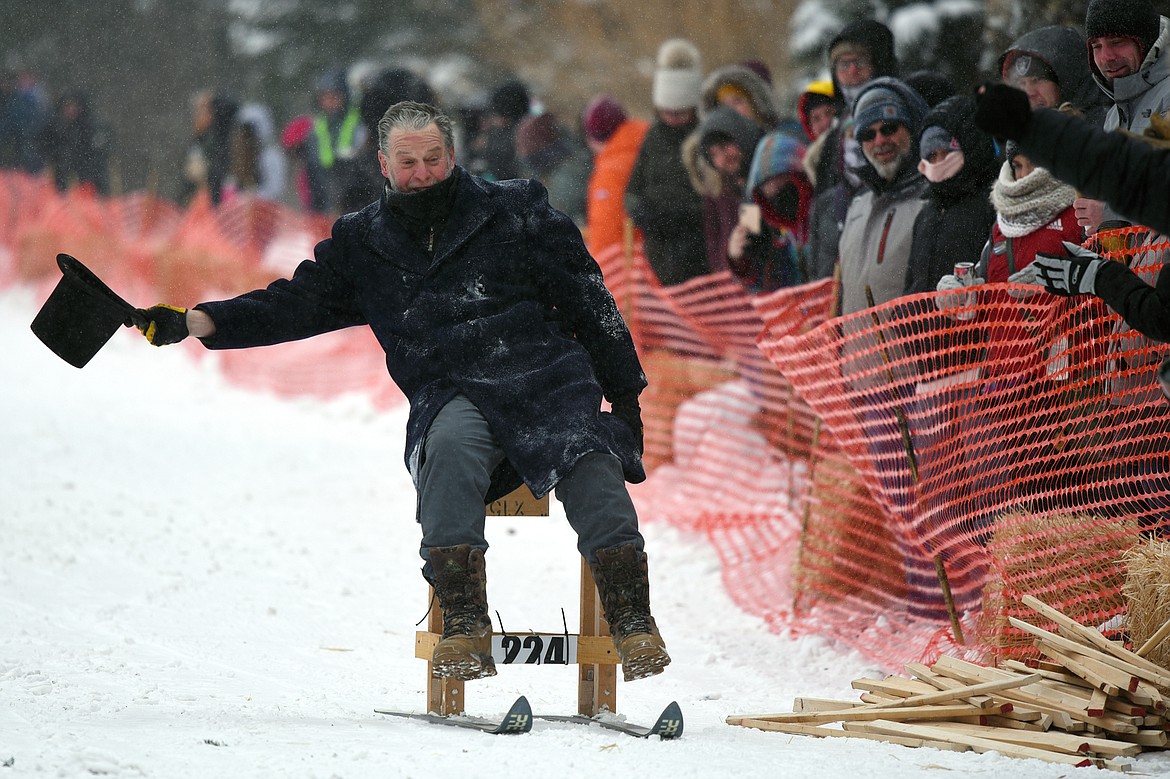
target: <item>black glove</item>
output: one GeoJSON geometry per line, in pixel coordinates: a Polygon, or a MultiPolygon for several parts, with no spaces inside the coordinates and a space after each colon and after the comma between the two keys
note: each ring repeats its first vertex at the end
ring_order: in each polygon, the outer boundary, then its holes
{"type": "Polygon", "coordinates": [[[187,309],[163,304],[159,304],[147,309],[137,309],[131,319],[134,325],[141,331],[148,342],[156,346],[168,345],[180,342],[189,335],[186,319],[187,309]]]}
{"type": "Polygon", "coordinates": [[[631,393],[614,398],[611,402],[611,413],[628,425],[635,435],[639,454],[644,453],[644,432],[637,394],[631,393]]]}
{"type": "Polygon", "coordinates": [[[1095,294],[1095,278],[1100,268],[1108,261],[1074,243],[1062,242],[1069,253],[1067,256],[1054,256],[1038,252],[1031,266],[1035,268],[1037,281],[1043,284],[1050,293],[1063,296],[1087,294],[1095,294]]]}
{"type": "Polygon", "coordinates": [[[974,120],[979,128],[998,138],[1018,141],[1023,135],[1032,118],[1032,110],[1026,93],[1004,84],[984,84],[977,90],[974,120]]]}

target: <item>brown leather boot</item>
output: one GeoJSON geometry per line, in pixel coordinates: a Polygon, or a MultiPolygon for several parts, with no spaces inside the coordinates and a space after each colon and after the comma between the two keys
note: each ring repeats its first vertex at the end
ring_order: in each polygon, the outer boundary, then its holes
{"type": "Polygon", "coordinates": [[[437,678],[453,678],[466,681],[493,676],[497,673],[491,653],[491,622],[487,611],[484,551],[466,545],[432,548],[429,553],[434,579],[432,583],[443,614],[443,637],[435,647],[432,658],[432,675],[437,678]]]}
{"type": "Polygon", "coordinates": [[[661,673],[671,660],[650,611],[647,554],[637,552],[633,543],[597,551],[597,561],[591,567],[609,627],[621,664],[625,681],[631,681],[661,673]]]}

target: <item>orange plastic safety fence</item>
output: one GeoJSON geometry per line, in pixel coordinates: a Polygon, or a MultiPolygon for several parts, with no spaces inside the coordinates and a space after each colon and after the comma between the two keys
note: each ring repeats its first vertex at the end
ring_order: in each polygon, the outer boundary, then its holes
{"type": "MultiPolygon", "coordinates": [[[[164,200],[140,192],[117,198],[101,198],[78,188],[60,194],[47,179],[4,171],[0,175],[0,286],[21,283],[36,286],[44,298],[60,276],[54,258],[61,252],[76,256],[125,299],[143,308],[159,302],[184,305],[241,293],[263,286],[276,277],[291,274],[299,262],[312,255],[313,245],[328,234],[331,220],[251,197],[239,197],[216,209],[204,195],[182,210],[164,200]]],[[[249,351],[207,353],[196,346],[180,345],[197,358],[214,360],[226,377],[240,385],[288,396],[306,395],[328,399],[349,391],[367,394],[378,407],[386,408],[404,400],[386,374],[383,351],[369,334],[347,333],[249,351]]]]}
{"type": "MultiPolygon", "coordinates": [[[[883,619],[944,623],[949,617],[942,580],[949,586],[969,649],[1002,658],[1029,651],[1006,623],[1024,593],[1033,592],[1086,623],[1100,624],[1122,611],[1120,554],[1144,534],[1165,533],[1170,522],[1170,421],[1153,372],[1167,350],[1133,332],[1095,297],[1058,298],[1032,287],[998,284],[978,286],[960,300],[945,293],[913,296],[829,322],[802,336],[766,333],[759,344],[823,421],[847,464],[824,485],[818,475],[828,458],[817,465],[806,496],[813,507],[827,503],[835,509],[804,525],[801,551],[815,550],[818,562],[810,578],[793,577],[814,612],[830,605],[836,622],[874,615],[878,603],[883,619]],[[873,497],[864,527],[849,506],[865,493],[873,497]],[[902,580],[890,582],[890,563],[901,564],[902,580]],[[878,560],[858,557],[883,548],[889,551],[878,560]],[[874,508],[886,519],[874,525],[874,508]],[[839,496],[824,501],[831,486],[839,496]]],[[[1170,245],[1131,236],[1108,256],[1128,263],[1152,282],[1170,245]]],[[[908,647],[900,628],[848,640],[875,657],[895,663],[906,658],[908,647]]]]}

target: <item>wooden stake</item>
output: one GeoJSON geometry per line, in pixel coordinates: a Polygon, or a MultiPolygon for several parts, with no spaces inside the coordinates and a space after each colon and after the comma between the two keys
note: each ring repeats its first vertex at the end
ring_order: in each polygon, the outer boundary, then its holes
{"type": "Polygon", "coordinates": [[[1149,654],[1168,636],[1170,636],[1170,619],[1167,620],[1135,653],[1140,657],[1144,658],[1149,654]]]}
{"type": "Polygon", "coordinates": [[[1097,630],[1081,624],[1031,595],[1024,595],[1020,601],[1057,624],[1064,631],[1075,633],[1077,638],[1119,659],[1144,669],[1152,674],[1163,677],[1161,680],[1151,677],[1144,677],[1164,687],[1170,686],[1170,671],[1146,659],[1143,652],[1148,644],[1150,652],[1166,636],[1162,633],[1170,634],[1170,621],[1156,632],[1146,644],[1136,652],[1131,652],[1116,642],[1110,641],[1097,630]]]}
{"type": "Polygon", "coordinates": [[[946,741],[936,741],[882,733],[874,733],[860,729],[863,723],[848,723],[850,727],[843,730],[799,723],[783,723],[749,719],[735,724],[755,729],[791,734],[818,737],[856,738],[880,741],[910,747],[930,747],[942,750],[961,752],[970,750],[966,746],[946,741]]]}
{"type": "Polygon", "coordinates": [[[944,720],[959,716],[977,716],[998,713],[998,710],[987,710],[966,704],[912,705],[908,706],[891,703],[887,704],[869,704],[836,711],[806,712],[796,712],[758,715],[733,715],[726,718],[727,724],[740,725],[748,721],[818,724],[853,721],[871,721],[895,717],[904,720],[939,719],[944,720]]]}
{"type": "Polygon", "coordinates": [[[954,638],[957,644],[964,645],[965,639],[951,591],[948,578],[941,555],[934,555],[934,562],[936,571],[950,620],[954,638]]]}

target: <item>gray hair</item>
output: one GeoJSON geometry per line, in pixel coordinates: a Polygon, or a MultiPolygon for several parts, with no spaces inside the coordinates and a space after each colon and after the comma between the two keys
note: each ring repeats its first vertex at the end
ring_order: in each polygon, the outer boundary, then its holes
{"type": "Polygon", "coordinates": [[[423,130],[433,123],[438,129],[447,148],[454,149],[454,129],[450,118],[440,109],[429,104],[412,101],[402,101],[393,105],[384,113],[377,126],[378,134],[378,146],[384,153],[388,153],[387,144],[390,133],[395,129],[415,131],[423,130]]]}

